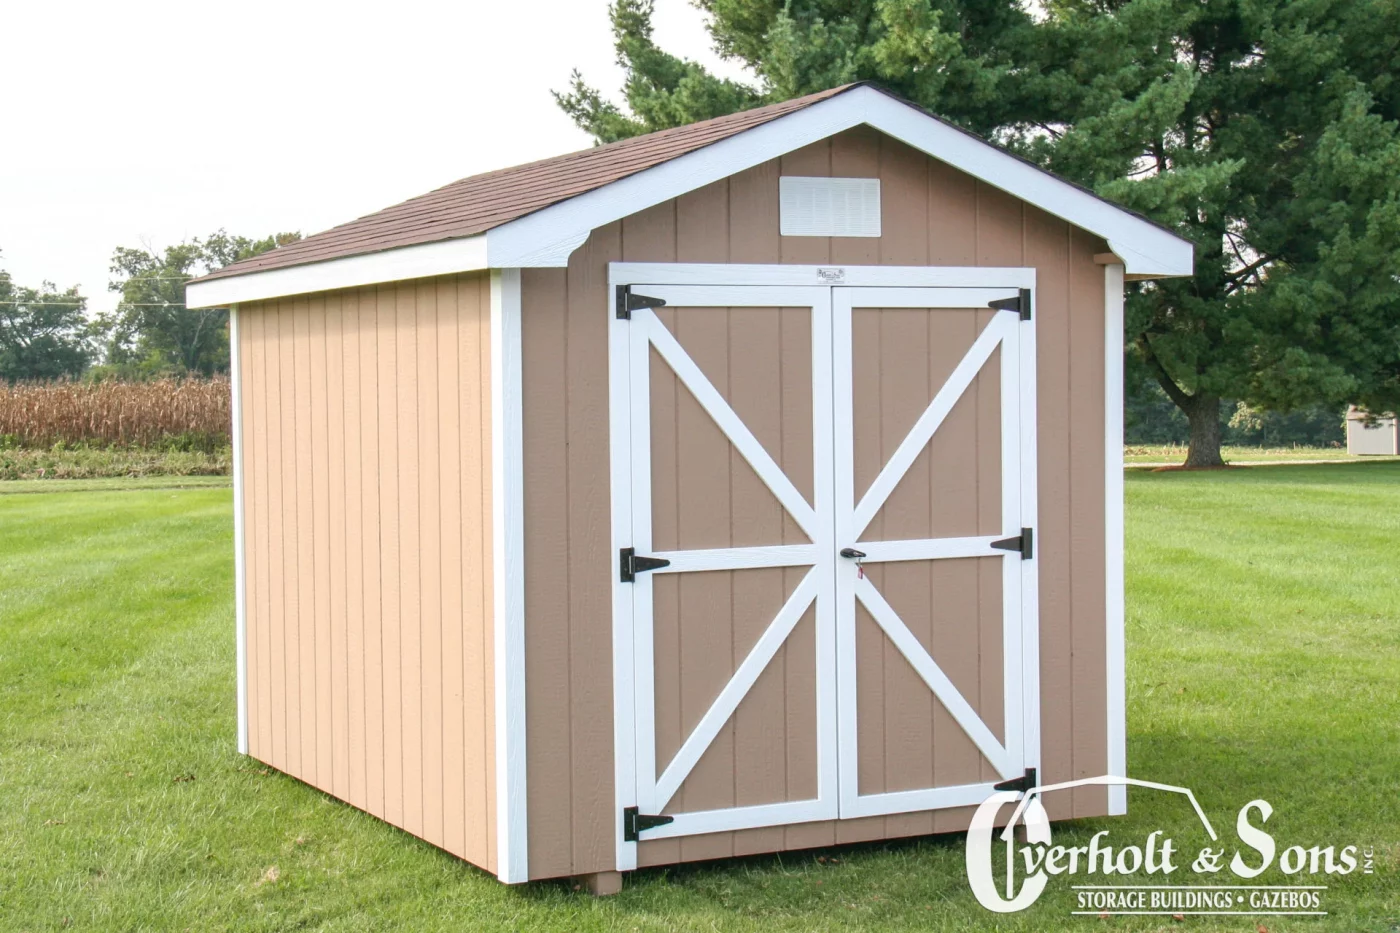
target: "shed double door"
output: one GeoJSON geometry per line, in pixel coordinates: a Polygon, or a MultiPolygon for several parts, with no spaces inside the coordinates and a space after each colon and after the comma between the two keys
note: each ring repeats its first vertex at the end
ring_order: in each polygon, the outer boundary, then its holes
{"type": "MultiPolygon", "coordinates": [[[[614,537],[619,549],[614,611],[620,864],[628,868],[627,846],[642,840],[977,804],[999,783],[1035,765],[1038,711],[1034,559],[1033,320],[990,305],[1031,301],[1030,291],[997,283],[1025,281],[1030,270],[908,270],[906,278],[965,281],[964,286],[799,284],[805,270],[788,268],[754,276],[760,284],[726,284],[735,267],[631,267],[613,267],[618,305],[611,324],[614,537]]],[[[860,281],[862,270],[842,269],[840,278],[860,281]]],[[[869,271],[878,284],[893,273],[869,271]]]]}

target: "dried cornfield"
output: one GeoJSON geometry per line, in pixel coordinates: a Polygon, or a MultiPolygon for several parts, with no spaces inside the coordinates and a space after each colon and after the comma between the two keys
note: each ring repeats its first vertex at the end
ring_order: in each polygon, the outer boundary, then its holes
{"type": "Polygon", "coordinates": [[[79,383],[66,381],[0,384],[0,439],[9,444],[24,447],[50,447],[58,443],[130,447],[162,446],[176,441],[199,446],[222,445],[229,443],[231,419],[230,382],[226,376],[209,379],[166,379],[144,382],[79,383]]]}

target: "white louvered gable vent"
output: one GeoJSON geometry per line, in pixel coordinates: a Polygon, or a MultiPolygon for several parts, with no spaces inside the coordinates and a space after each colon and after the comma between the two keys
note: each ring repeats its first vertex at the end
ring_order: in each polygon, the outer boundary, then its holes
{"type": "Polygon", "coordinates": [[[780,232],[785,236],[879,237],[881,233],[880,179],[784,176],[780,180],[780,232]]]}

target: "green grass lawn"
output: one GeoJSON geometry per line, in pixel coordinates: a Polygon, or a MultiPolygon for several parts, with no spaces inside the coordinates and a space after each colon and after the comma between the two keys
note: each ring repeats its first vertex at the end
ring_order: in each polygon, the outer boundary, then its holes
{"type": "MultiPolygon", "coordinates": [[[[598,901],[557,882],[509,888],[427,845],[235,754],[229,489],[78,490],[0,497],[0,930],[459,930],[487,928],[568,930],[995,930],[1104,929],[1105,920],[1070,917],[1068,882],[1058,878],[1031,911],[1002,917],[982,910],[966,889],[961,836],[841,849],[825,861],[805,852],[635,874],[622,896],[598,901]]],[[[1283,844],[1373,845],[1378,872],[1329,881],[1327,920],[1114,918],[1115,929],[1400,930],[1400,547],[1400,463],[1128,475],[1128,679],[1130,772],[1136,777],[1192,786],[1227,843],[1240,805],[1263,796],[1276,808],[1268,827],[1283,844]]],[[[1055,841],[1082,845],[1100,827],[1126,841],[1160,827],[1192,843],[1194,817],[1176,796],[1133,791],[1130,817],[1057,826],[1055,841]]],[[[1255,883],[1286,881],[1274,872],[1255,883]]]]}

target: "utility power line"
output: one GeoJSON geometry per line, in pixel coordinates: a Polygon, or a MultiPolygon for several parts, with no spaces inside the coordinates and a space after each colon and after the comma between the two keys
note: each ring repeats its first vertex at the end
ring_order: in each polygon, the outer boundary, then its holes
{"type": "MultiPolygon", "coordinates": [[[[54,306],[69,306],[82,303],[88,300],[84,298],[67,301],[33,301],[11,300],[0,300],[0,304],[12,305],[39,306],[49,305],[54,306]]],[[[156,302],[150,303],[133,303],[119,302],[117,307],[155,307],[186,308],[186,304],[180,303],[156,302]]]]}

